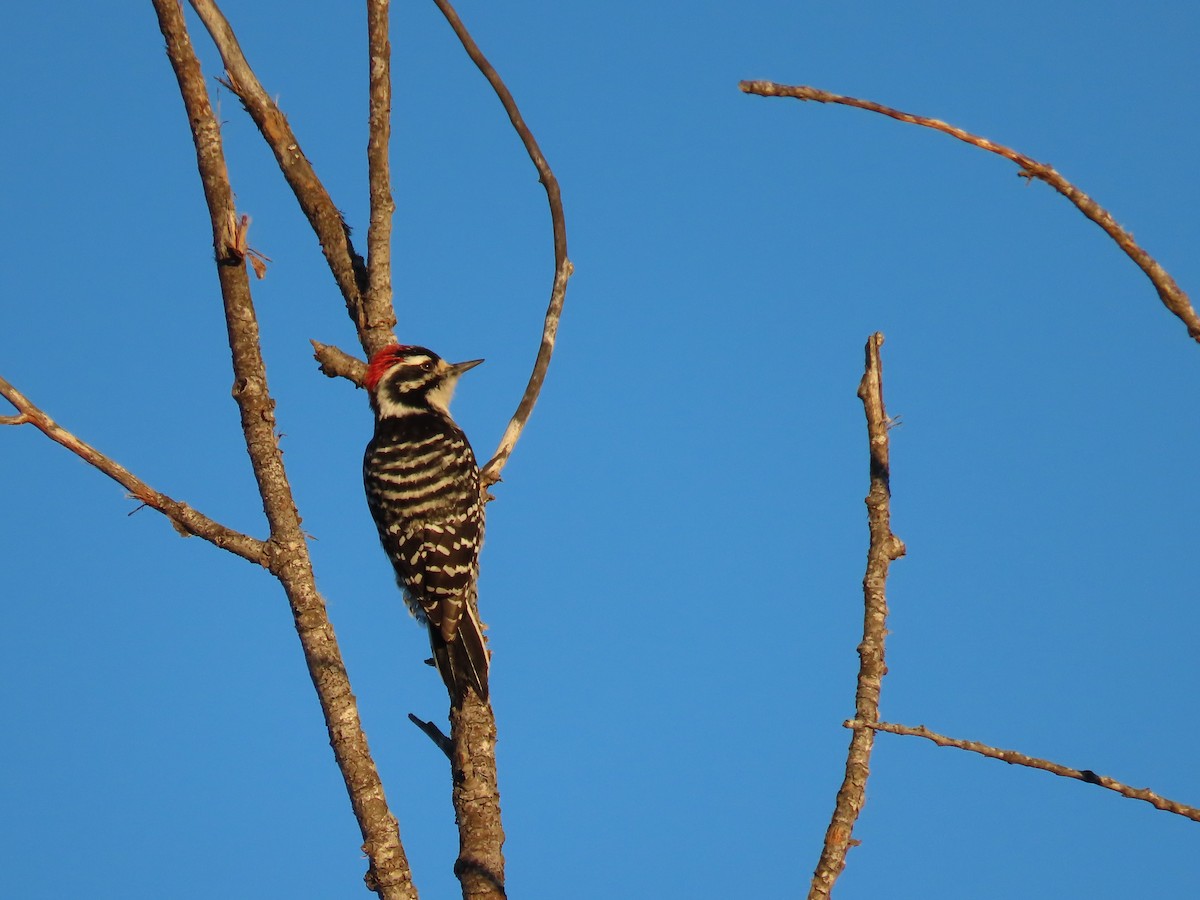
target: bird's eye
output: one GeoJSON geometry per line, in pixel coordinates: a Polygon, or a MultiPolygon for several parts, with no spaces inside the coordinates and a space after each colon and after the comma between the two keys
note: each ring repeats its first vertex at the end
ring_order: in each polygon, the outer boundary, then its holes
{"type": "Polygon", "coordinates": [[[434,366],[433,361],[428,360],[421,364],[421,370],[428,372],[433,370],[434,366]]]}

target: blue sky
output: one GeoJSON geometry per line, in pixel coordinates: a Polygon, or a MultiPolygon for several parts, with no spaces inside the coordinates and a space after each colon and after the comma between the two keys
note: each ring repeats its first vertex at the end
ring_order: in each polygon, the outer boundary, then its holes
{"type": "MultiPolygon", "coordinates": [[[[491,637],[510,894],[532,900],[611,897],[785,897],[804,891],[842,774],[861,622],[866,440],[856,389],[867,334],[883,330],[885,392],[893,430],[893,526],[910,553],[893,567],[884,718],[1021,750],[1200,804],[1195,764],[1197,443],[1200,351],[1110,239],[1046,186],[1021,182],[1011,164],[942,136],[858,111],[741,95],[743,77],[805,83],[942,118],[1050,163],[1109,209],[1188,290],[1200,286],[1198,8],[1186,3],[923,3],[536,4],[519,0],[458,10],[511,87],[563,186],[575,274],[546,391],[490,505],[481,590],[491,637]]],[[[7,738],[0,744],[0,897],[362,897],[359,840],[280,589],[266,574],[135,508],[118,487],[28,428],[0,431],[7,738]]],[[[1,55],[6,265],[0,269],[0,372],[63,424],[163,491],[256,536],[265,530],[239,434],[209,233],[182,107],[149,3],[14,6],[1,55]]],[[[255,290],[288,468],[370,740],[424,898],[453,897],[454,830],[444,761],[405,716],[441,717],[445,696],[395,590],[361,495],[360,456],[372,425],[364,394],[316,372],[308,339],[358,348],[315,241],[235,98],[217,89],[231,171],[253,244],[274,262],[255,290]]],[[[494,448],[529,373],[553,270],[544,194],[503,112],[430,3],[394,9],[396,278],[399,335],[456,359],[488,358],[460,387],[454,411],[483,457],[494,448]]],[[[1200,890],[1193,823],[1089,786],[884,734],[840,897],[1192,897],[1200,890]]],[[[246,52],[363,243],[366,234],[364,25],[358,5],[226,4],[246,52]]],[[[193,37],[212,76],[221,71],[194,18],[193,37]]]]}

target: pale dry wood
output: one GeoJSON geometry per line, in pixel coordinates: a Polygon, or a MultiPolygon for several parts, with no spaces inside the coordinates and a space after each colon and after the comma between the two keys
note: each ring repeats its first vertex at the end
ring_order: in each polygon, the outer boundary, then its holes
{"type": "Polygon", "coordinates": [[[459,38],[464,49],[496,93],[538,173],[539,179],[546,192],[550,210],[554,249],[555,269],[549,303],[544,319],[541,341],[532,372],[526,388],[493,456],[481,469],[481,483],[486,495],[487,488],[500,480],[500,474],[526,425],[539,396],[554,352],[557,333],[565,300],[567,284],[574,269],[568,257],[565,217],[559,183],[531,131],[525,122],[509,89],[474,41],[449,0],[433,0],[459,38]]]}
{"type": "Polygon", "coordinates": [[[1029,756],[1018,751],[1001,749],[975,741],[953,738],[934,732],[923,726],[908,726],[899,724],[853,719],[843,723],[848,728],[924,738],[941,747],[953,748],[975,753],[1011,764],[1020,765],[1103,787],[1127,798],[1144,801],[1159,809],[1200,822],[1200,809],[1166,798],[1146,788],[1135,788],[1087,769],[1079,770],[1047,760],[1029,756]]]}
{"type": "Polygon", "coordinates": [[[1020,167],[1022,176],[1042,180],[1073,203],[1086,217],[1102,228],[1151,281],[1165,307],[1185,324],[1190,337],[1200,343],[1200,317],[1192,305],[1189,297],[1159,263],[1137,244],[1132,235],[1120,226],[1104,208],[1047,164],[1038,162],[1012,149],[940,120],[904,112],[867,100],[837,94],[808,86],[789,86],[767,81],[743,81],[738,85],[743,92],[766,97],[787,97],[800,100],[843,105],[871,111],[903,122],[933,129],[1010,160],[1020,167]]]}
{"type": "MultiPolygon", "coordinates": [[[[388,900],[415,900],[417,895],[395,818],[391,813],[368,746],[334,632],[316,585],[306,538],[290,487],[276,437],[274,403],[268,390],[257,321],[245,266],[229,249],[235,244],[227,223],[237,220],[218,126],[177,0],[153,0],[192,130],[201,180],[213,227],[214,245],[234,372],[234,398],[238,405],[247,449],[270,527],[270,569],[280,581],[290,604],[305,660],[320,702],[335,758],[342,774],[361,833],[369,867],[365,880],[369,888],[388,900]]],[[[216,6],[200,3],[211,12],[216,6]]]]}
{"type": "Polygon", "coordinates": [[[368,281],[366,304],[368,309],[394,308],[392,293],[391,250],[393,216],[395,205],[391,191],[389,154],[391,131],[391,109],[392,89],[390,73],[391,49],[389,38],[390,0],[367,0],[369,95],[368,173],[370,207],[367,240],[367,261],[368,281]]]}
{"type": "MultiPolygon", "coordinates": [[[[574,271],[568,255],[565,215],[558,181],[502,78],[476,44],[452,5],[446,0],[433,0],[455,32],[467,53],[495,91],[538,173],[539,179],[546,192],[551,218],[555,265],[549,303],[545,314],[539,347],[531,374],[521,398],[491,458],[481,468],[481,483],[488,500],[487,488],[500,480],[500,474],[527,424],[542,389],[555,348],[569,280],[574,271]]],[[[348,377],[361,386],[361,370],[363,363],[329,345],[313,341],[323,372],[331,377],[348,377]]],[[[363,341],[368,357],[385,344],[394,341],[389,328],[386,338],[380,335],[381,343],[363,341]]],[[[210,0],[193,0],[206,5],[210,0]]],[[[394,327],[394,313],[389,320],[394,327]]]]}
{"type": "Polygon", "coordinates": [[[314,358],[318,361],[321,372],[331,378],[340,377],[349,380],[357,386],[362,387],[366,371],[366,364],[362,361],[336,347],[313,340],[314,358]]]}
{"type": "MultiPolygon", "coordinates": [[[[211,0],[191,0],[220,50],[226,66],[229,86],[243,100],[277,157],[301,203],[326,214],[324,219],[309,213],[345,296],[367,356],[393,340],[388,241],[392,204],[386,166],[388,85],[387,58],[386,3],[370,0],[369,19],[371,133],[368,150],[371,179],[372,217],[368,238],[369,257],[366,276],[345,235],[346,254],[337,246],[336,233],[327,241],[320,226],[330,233],[327,212],[333,208],[299,150],[295,137],[250,70],[230,28],[211,0]],[[345,262],[348,254],[358,301],[349,289],[345,262]]],[[[455,807],[460,826],[460,856],[457,868],[466,897],[503,897],[503,843],[494,755],[495,721],[491,708],[471,695],[451,716],[451,736],[455,749],[455,807]]],[[[554,237],[555,273],[540,346],[529,382],[493,458],[482,469],[484,487],[495,482],[525,426],[542,387],[553,351],[571,266],[567,256],[565,223],[558,183],[502,80],[480,51],[448,2],[435,0],[469,54],[498,95],[539,174],[548,196],[554,237]]],[[[313,342],[323,372],[361,383],[363,363],[337,348],[313,342]]]]}
{"type": "MultiPolygon", "coordinates": [[[[886,673],[885,650],[888,610],[885,590],[889,564],[905,554],[904,544],[892,533],[890,526],[890,501],[889,420],[883,403],[881,349],[884,338],[877,332],[867,341],[865,370],[857,394],[863,402],[868,431],[870,485],[866,501],[870,537],[864,581],[864,620],[862,641],[859,646],[860,666],[857,682],[855,704],[857,718],[865,722],[878,721],[882,679],[886,673]]],[[[854,827],[864,805],[874,733],[865,729],[853,731],[848,751],[844,777],[810,887],[809,898],[829,898],[836,881],[845,867],[854,827]]]]}
{"type": "Polygon", "coordinates": [[[368,355],[395,341],[393,331],[396,321],[390,297],[371,297],[369,290],[369,277],[366,264],[353,247],[348,226],[302,149],[298,138],[285,117],[268,94],[247,60],[228,21],[213,0],[189,0],[216,46],[226,69],[225,83],[240,99],[276,158],[280,169],[317,236],[327,262],[345,301],[347,310],[358,331],[360,340],[368,355]]]}
{"type": "Polygon", "coordinates": [[[193,508],[158,491],[134,475],[127,469],[61,426],[6,380],[0,377],[0,393],[19,411],[19,415],[0,417],[0,424],[9,425],[29,424],[125,488],[132,498],[166,516],[182,534],[200,537],[244,559],[265,567],[269,565],[269,549],[267,543],[236,531],[213,520],[193,508]]]}
{"type": "Polygon", "coordinates": [[[454,870],[460,881],[464,900],[503,900],[507,897],[505,885],[505,862],[502,849],[505,838],[500,811],[498,777],[495,754],[497,734],[495,717],[491,705],[480,700],[473,691],[468,691],[461,704],[450,711],[451,740],[452,796],[460,838],[460,847],[454,870]]]}

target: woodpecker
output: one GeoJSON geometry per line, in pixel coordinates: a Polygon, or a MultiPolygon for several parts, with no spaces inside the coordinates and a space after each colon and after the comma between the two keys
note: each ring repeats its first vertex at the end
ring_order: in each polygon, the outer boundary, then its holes
{"type": "Polygon", "coordinates": [[[478,559],[484,531],[484,507],[477,464],[467,437],[450,416],[448,406],[460,376],[484,360],[450,364],[425,347],[398,345],[387,346],[371,357],[364,382],[375,417],[375,430],[364,454],[364,484],[368,505],[410,612],[420,622],[427,625],[435,663],[456,707],[469,687],[482,699],[487,700],[489,659],[476,606],[478,559]]]}

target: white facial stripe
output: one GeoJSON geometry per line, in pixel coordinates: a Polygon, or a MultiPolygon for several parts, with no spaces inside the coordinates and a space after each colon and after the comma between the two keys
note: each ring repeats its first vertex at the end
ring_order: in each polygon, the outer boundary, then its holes
{"type": "MultiPolygon", "coordinates": [[[[404,400],[405,393],[411,389],[416,388],[429,378],[431,373],[423,371],[421,367],[433,363],[434,357],[426,353],[413,353],[397,359],[387,370],[382,377],[375,397],[380,415],[384,417],[396,417],[423,411],[424,405],[420,403],[409,403],[404,400]]],[[[446,364],[439,358],[434,371],[439,370],[446,364]]]]}
{"type": "Polygon", "coordinates": [[[458,376],[451,376],[444,379],[434,388],[427,393],[426,398],[430,406],[434,409],[449,416],[449,405],[457,384],[458,376]]]}

